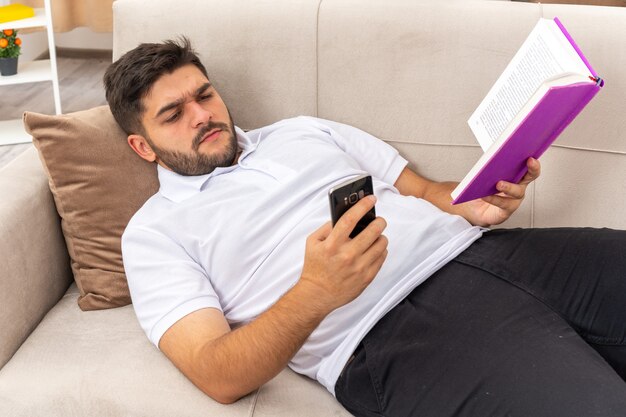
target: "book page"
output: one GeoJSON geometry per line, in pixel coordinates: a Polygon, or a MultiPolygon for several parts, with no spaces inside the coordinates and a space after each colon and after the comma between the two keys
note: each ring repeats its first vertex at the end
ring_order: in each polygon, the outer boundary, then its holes
{"type": "Polygon", "coordinates": [[[565,48],[558,34],[565,38],[554,21],[546,19],[540,19],[538,23],[487,95],[470,118],[468,123],[484,152],[495,142],[533,94],[545,81],[565,73],[588,71],[576,53],[565,48]],[[557,34],[552,26],[557,27],[557,34]]]}

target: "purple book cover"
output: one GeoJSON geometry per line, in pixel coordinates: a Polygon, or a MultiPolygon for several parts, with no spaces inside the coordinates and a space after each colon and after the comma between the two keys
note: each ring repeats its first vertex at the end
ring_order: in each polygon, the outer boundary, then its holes
{"type": "Polygon", "coordinates": [[[591,83],[579,83],[571,85],[550,88],[542,98],[499,149],[451,204],[457,204],[497,193],[496,184],[501,180],[516,183],[520,181],[527,171],[526,162],[529,157],[539,158],[565,128],[569,125],[601,88],[599,85],[591,83]]]}
{"type": "Polygon", "coordinates": [[[518,183],[527,172],[526,162],[529,157],[538,159],[556,139],[559,135],[577,116],[604,85],[604,80],[600,79],[578,46],[559,19],[555,16],[554,21],[570,43],[595,79],[596,83],[579,83],[571,85],[550,88],[542,98],[511,135],[452,202],[453,205],[495,194],[498,192],[495,186],[499,180],[518,183]]]}

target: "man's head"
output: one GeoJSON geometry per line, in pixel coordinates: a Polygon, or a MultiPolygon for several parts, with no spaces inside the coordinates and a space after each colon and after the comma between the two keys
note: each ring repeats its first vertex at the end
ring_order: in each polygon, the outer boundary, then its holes
{"type": "Polygon", "coordinates": [[[181,42],[169,41],[162,43],[142,44],[125,54],[107,69],[104,79],[107,101],[117,122],[128,135],[128,143],[139,156],[149,161],[155,161],[166,168],[183,175],[200,175],[211,172],[217,167],[233,165],[237,152],[237,143],[232,119],[226,106],[208,78],[206,70],[187,39],[183,38],[181,42]]]}

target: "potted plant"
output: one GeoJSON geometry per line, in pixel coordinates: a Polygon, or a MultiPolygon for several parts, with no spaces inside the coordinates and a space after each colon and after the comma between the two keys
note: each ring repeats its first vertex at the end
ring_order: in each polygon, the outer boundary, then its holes
{"type": "Polygon", "coordinates": [[[21,39],[17,37],[17,31],[12,29],[4,29],[0,34],[0,75],[4,76],[15,75],[17,72],[17,65],[21,47],[21,39]]]}

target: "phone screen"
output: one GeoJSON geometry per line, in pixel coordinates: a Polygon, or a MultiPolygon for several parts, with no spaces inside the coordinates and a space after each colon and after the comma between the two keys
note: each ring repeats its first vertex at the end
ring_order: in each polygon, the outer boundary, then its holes
{"type": "MultiPolygon", "coordinates": [[[[333,227],[339,219],[345,212],[362,198],[368,195],[373,195],[373,190],[372,179],[370,175],[362,175],[354,179],[338,185],[334,187],[329,191],[329,195],[332,223],[333,227]]],[[[368,224],[376,218],[375,208],[373,207],[370,211],[363,216],[352,231],[349,237],[353,238],[366,228],[368,224]]]]}

